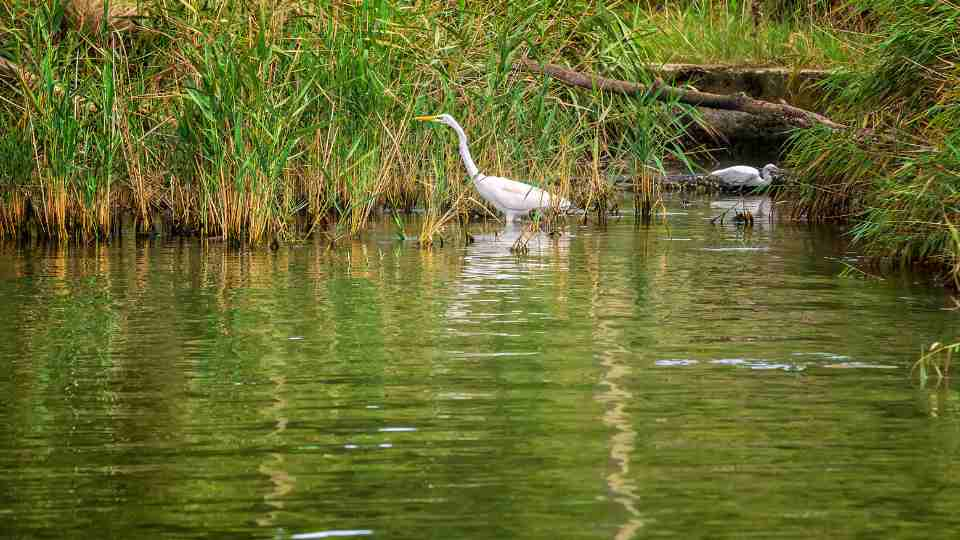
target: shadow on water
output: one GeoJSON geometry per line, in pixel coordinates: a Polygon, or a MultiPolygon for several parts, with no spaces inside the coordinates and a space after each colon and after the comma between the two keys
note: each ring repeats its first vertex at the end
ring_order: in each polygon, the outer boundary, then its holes
{"type": "Polygon", "coordinates": [[[669,198],[666,218],[637,228],[629,217],[601,229],[571,223],[560,238],[534,234],[523,256],[509,251],[520,229],[474,225],[474,244],[429,250],[396,241],[389,222],[336,250],[312,244],[282,246],[277,252],[245,252],[219,245],[152,239],[82,249],[1,247],[0,290],[6,321],[0,330],[0,468],[0,512],[12,537],[134,536],[319,538],[353,536],[481,538],[633,538],[649,536],[769,537],[947,536],[958,524],[959,401],[953,388],[917,389],[907,373],[921,345],[955,338],[957,315],[948,293],[903,279],[842,277],[843,265],[857,261],[834,229],[756,220],[752,228],[710,219],[741,199],[669,198]]]}

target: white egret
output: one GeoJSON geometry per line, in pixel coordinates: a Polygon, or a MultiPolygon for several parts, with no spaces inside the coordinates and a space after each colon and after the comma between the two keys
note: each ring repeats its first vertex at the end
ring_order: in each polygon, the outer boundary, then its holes
{"type": "MultiPolygon", "coordinates": [[[[454,129],[459,139],[459,152],[467,172],[480,195],[487,201],[504,214],[507,222],[512,222],[534,209],[550,208],[553,204],[553,199],[549,193],[532,185],[506,178],[481,174],[470,155],[467,137],[463,129],[453,117],[448,114],[417,116],[416,120],[442,123],[454,129]]],[[[572,207],[570,201],[561,198],[556,206],[560,211],[565,211],[572,207]]]]}
{"type": "Polygon", "coordinates": [[[779,172],[779,168],[773,164],[768,164],[761,170],[748,166],[734,166],[712,171],[707,176],[718,180],[724,189],[753,188],[768,186],[773,180],[773,174],[779,172]]]}

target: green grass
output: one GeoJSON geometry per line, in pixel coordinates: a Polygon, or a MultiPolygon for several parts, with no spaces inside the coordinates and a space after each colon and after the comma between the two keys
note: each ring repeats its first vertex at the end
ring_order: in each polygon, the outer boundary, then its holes
{"type": "Polygon", "coordinates": [[[727,4],[719,7],[710,2],[690,2],[685,5],[671,3],[656,11],[650,11],[637,6],[629,14],[629,18],[622,23],[635,47],[637,55],[650,63],[690,63],[782,66],[792,68],[833,67],[853,64],[861,57],[863,44],[868,38],[857,32],[844,31],[828,24],[821,18],[799,17],[792,13],[783,19],[762,19],[761,25],[756,25],[751,13],[736,3],[727,4]]]}
{"type": "Polygon", "coordinates": [[[871,130],[854,133],[833,133],[823,129],[797,133],[788,159],[798,175],[798,184],[784,195],[795,202],[796,215],[813,220],[852,220],[852,238],[882,261],[897,264],[928,265],[943,271],[955,285],[960,285],[960,235],[956,234],[960,216],[960,66],[960,5],[929,0],[890,1],[884,0],[871,3],[881,23],[882,38],[869,52],[861,69],[834,76],[823,84],[830,114],[855,126],[871,130]]]}
{"type": "Polygon", "coordinates": [[[92,240],[110,236],[121,214],[132,215],[141,231],[160,223],[178,232],[260,243],[321,231],[334,221],[336,234],[359,233],[379,207],[422,207],[444,227],[474,208],[450,132],[412,124],[412,116],[444,111],[456,115],[470,136],[473,153],[484,172],[525,179],[573,198],[576,203],[601,212],[611,195],[605,182],[571,182],[571,178],[600,178],[599,168],[638,172],[661,168],[666,156],[683,157],[679,138],[692,119],[674,104],[585,92],[511,69],[518,56],[564,63],[584,70],[640,78],[648,61],[675,60],[787,61],[795,64],[838,62],[846,53],[839,41],[796,16],[772,17],[755,38],[744,34],[751,21],[738,2],[690,2],[682,10],[614,1],[511,0],[497,3],[431,1],[411,4],[372,0],[346,4],[319,0],[290,0],[262,5],[247,1],[149,0],[140,2],[142,31],[120,35],[105,28],[78,30],[65,1],[15,0],[0,6],[0,54],[37,76],[6,80],[0,91],[0,156],[0,235],[11,236],[31,229],[25,221],[32,215],[42,235],[92,240]]]}

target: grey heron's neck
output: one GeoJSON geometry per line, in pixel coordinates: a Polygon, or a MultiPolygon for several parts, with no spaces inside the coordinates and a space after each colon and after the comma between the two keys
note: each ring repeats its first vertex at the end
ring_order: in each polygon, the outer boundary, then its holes
{"type": "Polygon", "coordinates": [[[471,180],[476,180],[479,174],[479,170],[474,162],[468,147],[468,142],[466,134],[460,126],[458,124],[450,126],[456,131],[459,141],[459,151],[465,167],[471,180]]]}

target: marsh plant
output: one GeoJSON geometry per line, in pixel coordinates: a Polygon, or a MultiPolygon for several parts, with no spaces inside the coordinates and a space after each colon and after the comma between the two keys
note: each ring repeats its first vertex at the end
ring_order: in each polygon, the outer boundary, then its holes
{"type": "Polygon", "coordinates": [[[867,15],[868,1],[839,2],[828,0],[799,1],[783,0],[680,0],[632,4],[630,9],[619,11],[621,21],[619,26],[636,39],[631,40],[637,56],[653,63],[680,63],[778,65],[790,67],[831,67],[853,63],[861,57],[866,39],[862,32],[871,26],[867,15]]]}
{"type": "Polygon", "coordinates": [[[937,342],[930,345],[926,350],[922,350],[919,359],[914,363],[912,371],[919,379],[921,386],[926,386],[929,381],[934,380],[938,386],[944,380],[949,378],[954,355],[960,351],[960,342],[951,344],[944,344],[937,342]]]}
{"type": "MultiPolygon", "coordinates": [[[[886,127],[901,117],[909,124],[905,146],[878,151],[867,143],[814,133],[799,136],[795,161],[810,161],[808,179],[823,165],[823,149],[835,162],[858,151],[872,154],[849,171],[831,171],[850,187],[800,193],[802,213],[811,216],[862,211],[869,201],[844,196],[862,181],[862,163],[881,160],[895,191],[908,176],[916,187],[952,170],[944,161],[956,142],[948,138],[956,74],[949,22],[956,6],[938,2],[726,1],[637,2],[601,1],[420,2],[295,0],[260,2],[180,0],[10,0],[0,7],[0,235],[100,239],[110,236],[127,217],[143,232],[161,225],[173,232],[256,242],[333,230],[359,234],[382,207],[406,211],[417,206],[441,219],[458,199],[464,176],[448,135],[411,125],[413,115],[453,112],[470,136],[472,149],[484,172],[525,180],[569,198],[601,219],[615,207],[615,190],[605,178],[611,174],[633,175],[641,214],[654,213],[660,199],[655,179],[667,157],[684,161],[681,136],[698,119],[691,109],[649,99],[613,97],[571,88],[512,69],[518,57],[555,62],[603,75],[650,83],[649,65],[664,62],[771,63],[793,67],[854,65],[876,59],[875,75],[849,75],[830,82],[836,112],[853,117],[874,105],[888,112],[866,115],[870,127],[886,127]],[[937,147],[944,156],[918,155],[909,140],[951,142],[937,147]],[[870,31],[890,36],[872,49],[870,31]],[[909,88],[925,88],[897,100],[909,88]]],[[[910,208],[938,195],[916,189],[899,203],[910,208]]],[[[895,215],[887,223],[930,222],[930,215],[895,215]]],[[[947,243],[941,234],[919,253],[942,253],[947,243]]],[[[857,233],[864,239],[887,234],[890,226],[868,227],[857,233]]],[[[952,221],[950,208],[941,208],[936,222],[952,221]]]]}
{"type": "Polygon", "coordinates": [[[960,276],[960,240],[955,229],[960,217],[960,66],[960,4],[927,0],[892,1],[882,0],[870,3],[876,17],[884,23],[876,26],[881,38],[868,52],[862,69],[838,73],[823,84],[830,113],[860,129],[840,132],[818,129],[797,133],[788,159],[799,179],[783,196],[794,202],[794,216],[816,221],[845,220],[853,222],[852,238],[881,260],[899,264],[921,264],[943,269],[955,284],[960,276]]]}
{"type": "Polygon", "coordinates": [[[512,66],[519,57],[563,63],[585,71],[636,80],[649,80],[645,64],[660,61],[752,58],[799,64],[838,62],[848,53],[828,31],[812,33],[809,21],[830,22],[824,3],[766,3],[762,14],[751,12],[743,2],[624,3],[619,1],[451,2],[432,1],[408,4],[377,0],[349,3],[309,0],[262,2],[175,0],[108,1],[90,0],[12,0],[0,6],[0,150],[0,235],[32,234],[61,238],[103,239],[129,217],[141,231],[163,226],[174,232],[257,243],[332,230],[358,234],[382,207],[405,211],[418,206],[448,225],[461,219],[441,220],[459,199],[464,176],[448,135],[410,124],[413,115],[453,112],[469,134],[476,159],[486,173],[521,179],[566,195],[580,208],[609,209],[612,191],[603,174],[661,167],[664,155],[682,155],[678,137],[695,119],[689,109],[652,100],[613,97],[564,87],[546,78],[518,73],[512,66]],[[744,34],[741,29],[762,19],[768,30],[744,34]],[[709,36],[690,36],[692,26],[705,28],[709,36]],[[744,41],[753,54],[731,47],[744,41]]]}
{"type": "Polygon", "coordinates": [[[257,243],[335,229],[359,235],[370,218],[385,207],[403,211],[420,206],[438,231],[461,220],[448,217],[476,211],[450,136],[412,123],[415,114],[454,112],[470,136],[475,157],[485,172],[522,179],[572,198],[577,206],[610,197],[603,185],[574,186],[580,170],[600,164],[649,162],[651,155],[630,154],[630,146],[663,139],[652,157],[680,149],[676,138],[682,124],[636,129],[638,117],[666,117],[671,105],[607,97],[566,88],[546,78],[518,74],[511,66],[519,56],[557,60],[598,72],[637,72],[635,40],[624,31],[629,9],[617,2],[508,2],[497,4],[430,2],[409,5],[373,0],[349,4],[308,0],[271,3],[152,0],[123,4],[119,20],[111,2],[13,0],[0,7],[0,57],[5,65],[0,96],[0,235],[8,237],[26,233],[52,238],[105,239],[127,218],[146,231],[160,226],[173,232],[257,243]]]}

